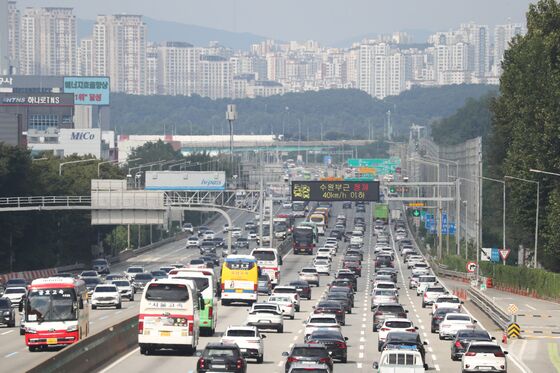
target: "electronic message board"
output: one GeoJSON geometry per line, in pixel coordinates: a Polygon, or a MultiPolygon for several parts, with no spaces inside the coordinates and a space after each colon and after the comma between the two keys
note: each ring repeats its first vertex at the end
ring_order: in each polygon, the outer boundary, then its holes
{"type": "Polygon", "coordinates": [[[292,181],[292,186],[291,195],[292,201],[328,201],[332,202],[339,201],[364,201],[379,202],[379,181],[292,181]]]}

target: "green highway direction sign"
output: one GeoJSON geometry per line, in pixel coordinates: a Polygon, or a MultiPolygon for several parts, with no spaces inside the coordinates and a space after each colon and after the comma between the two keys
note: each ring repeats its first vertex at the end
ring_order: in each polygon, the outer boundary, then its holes
{"type": "Polygon", "coordinates": [[[412,211],[412,216],[415,217],[420,217],[421,215],[421,214],[420,210],[416,209],[415,209],[413,210],[412,211]]]}
{"type": "Polygon", "coordinates": [[[400,166],[401,162],[399,158],[376,158],[372,159],[348,159],[347,163],[349,167],[355,168],[362,167],[366,167],[375,168],[377,172],[377,175],[391,174],[396,172],[396,168],[400,166]]]}

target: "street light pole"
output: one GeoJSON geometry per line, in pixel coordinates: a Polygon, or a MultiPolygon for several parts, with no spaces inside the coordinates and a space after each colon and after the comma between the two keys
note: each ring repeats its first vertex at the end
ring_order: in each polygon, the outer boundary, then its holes
{"type": "Polygon", "coordinates": [[[59,176],[62,176],[62,168],[64,165],[80,163],[97,161],[97,159],[93,158],[89,159],[72,161],[64,162],[63,162],[59,164],[59,176]]]}
{"type": "Polygon", "coordinates": [[[237,116],[236,105],[232,104],[227,105],[226,117],[226,121],[227,119],[229,123],[230,137],[230,165],[231,166],[233,171],[233,144],[234,140],[233,135],[233,123],[237,118],[237,116]]]}
{"type": "MultiPolygon", "coordinates": [[[[506,249],[506,196],[506,184],[504,180],[500,180],[482,176],[480,176],[480,179],[487,180],[499,183],[501,183],[503,187],[503,209],[502,224],[503,234],[502,241],[503,249],[506,249]]],[[[505,265],[505,260],[504,263],[505,265]]]]}

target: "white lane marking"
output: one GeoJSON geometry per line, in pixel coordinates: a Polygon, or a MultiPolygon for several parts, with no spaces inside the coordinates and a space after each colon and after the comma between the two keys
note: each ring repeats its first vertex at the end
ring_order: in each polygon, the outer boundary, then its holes
{"type": "Polygon", "coordinates": [[[527,306],[529,308],[533,310],[538,310],[536,308],[528,304],[525,304],[525,306],[527,306]]]}
{"type": "Polygon", "coordinates": [[[364,348],[364,345],[360,345],[359,349],[362,350],[364,350],[365,346],[364,348]]]}
{"type": "Polygon", "coordinates": [[[360,333],[362,334],[360,335],[365,335],[365,331],[363,330],[362,329],[360,333]]]}
{"type": "Polygon", "coordinates": [[[123,312],[121,311],[123,310],[118,310],[120,311],[115,312],[115,315],[117,315],[123,312]]]}
{"type": "Polygon", "coordinates": [[[303,330],[304,329],[300,329],[298,332],[298,334],[302,334],[303,330]]]}
{"type": "Polygon", "coordinates": [[[289,346],[290,350],[294,345],[294,343],[291,343],[289,346]]]}
{"type": "Polygon", "coordinates": [[[9,354],[5,355],[5,358],[9,358],[17,354],[19,352],[15,351],[17,352],[13,352],[9,354]]]}
{"type": "Polygon", "coordinates": [[[359,358],[362,359],[363,359],[364,355],[364,353],[362,352],[359,353],[359,358]]]}
{"type": "Polygon", "coordinates": [[[362,368],[362,363],[356,363],[357,368],[360,369],[362,368]]]}
{"type": "Polygon", "coordinates": [[[437,356],[434,354],[431,355],[433,361],[437,361],[437,356]]]}
{"type": "Polygon", "coordinates": [[[100,373],[105,373],[109,371],[131,356],[136,353],[141,349],[137,348],[136,348],[120,358],[113,363],[111,364],[107,367],[99,372],[100,373]]]}
{"type": "Polygon", "coordinates": [[[293,341],[294,339],[294,341],[298,339],[298,336],[294,336],[293,341]]]}
{"type": "Polygon", "coordinates": [[[434,369],[435,367],[436,371],[440,371],[440,368],[438,364],[434,364],[434,369]]]}
{"type": "Polygon", "coordinates": [[[279,368],[280,367],[284,364],[283,363],[282,361],[278,363],[279,368]]]}
{"type": "Polygon", "coordinates": [[[362,320],[362,322],[366,322],[366,318],[364,317],[362,320]]]}
{"type": "Polygon", "coordinates": [[[99,318],[100,322],[102,320],[108,319],[107,318],[110,316],[106,315],[99,318]]]}
{"type": "Polygon", "coordinates": [[[6,335],[11,333],[15,330],[11,330],[1,333],[1,335],[6,335]]]}
{"type": "Polygon", "coordinates": [[[432,347],[428,347],[427,349],[429,352],[433,352],[433,351],[432,347]]]}
{"type": "Polygon", "coordinates": [[[424,325],[420,325],[420,327],[423,331],[425,329],[424,325]]]}

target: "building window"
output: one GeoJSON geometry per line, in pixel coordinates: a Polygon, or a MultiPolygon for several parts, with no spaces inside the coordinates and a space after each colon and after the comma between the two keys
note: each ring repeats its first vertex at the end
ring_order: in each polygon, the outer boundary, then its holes
{"type": "Polygon", "coordinates": [[[58,116],[53,114],[34,114],[30,116],[28,127],[29,129],[33,129],[43,131],[50,127],[57,127],[59,123],[58,120],[58,116]]]}

